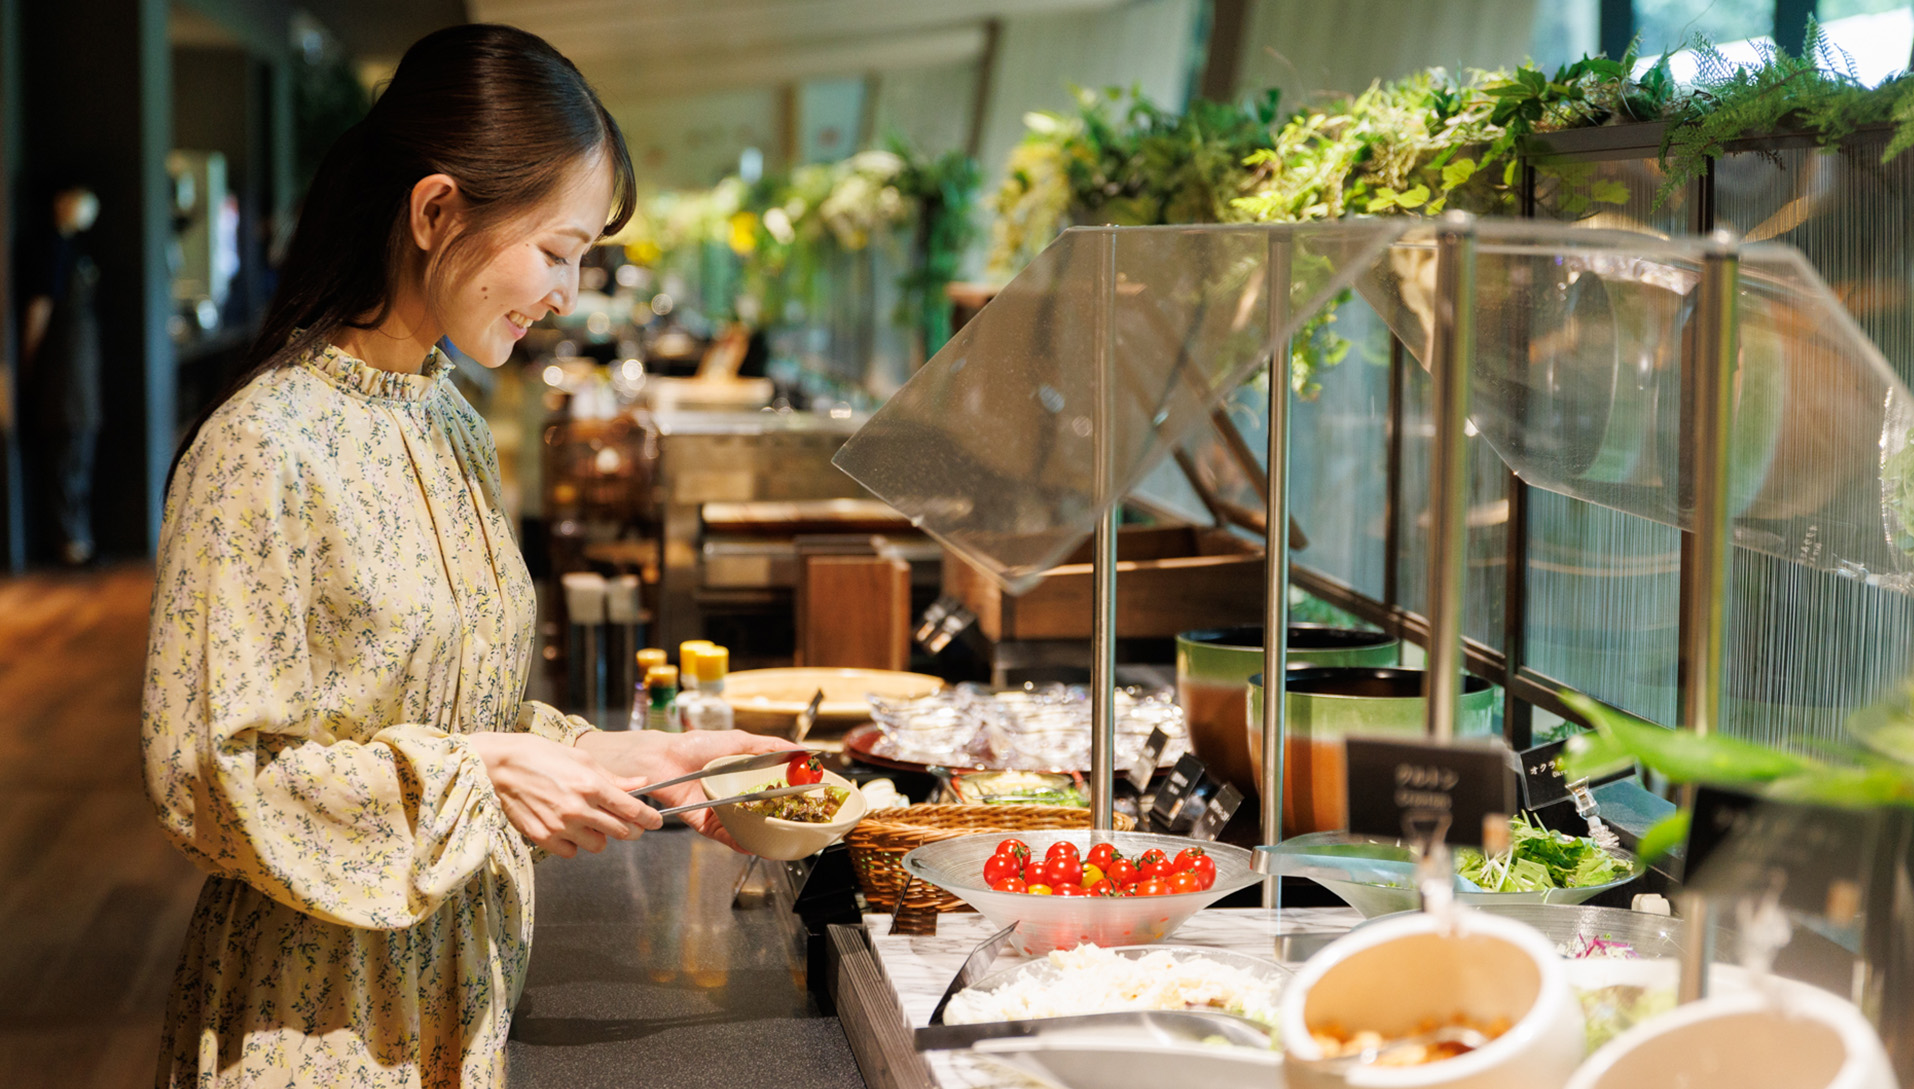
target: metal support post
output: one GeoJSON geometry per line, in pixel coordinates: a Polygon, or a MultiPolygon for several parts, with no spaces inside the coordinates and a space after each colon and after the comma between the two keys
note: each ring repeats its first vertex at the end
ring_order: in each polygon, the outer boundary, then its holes
{"type": "MultiPolygon", "coordinates": [[[[1286,739],[1287,594],[1289,579],[1289,538],[1284,529],[1290,522],[1288,463],[1290,389],[1292,378],[1291,344],[1289,338],[1276,339],[1289,319],[1291,241],[1276,228],[1270,233],[1266,262],[1266,322],[1271,341],[1265,470],[1266,534],[1266,599],[1264,633],[1264,693],[1261,732],[1261,842],[1270,846],[1281,842],[1286,739]]],[[[1264,881],[1263,906],[1278,907],[1280,878],[1272,876],[1264,881]]]]}
{"type": "MultiPolygon", "coordinates": [[[[1726,584],[1730,552],[1729,489],[1733,374],[1737,358],[1738,248],[1728,232],[1716,232],[1704,257],[1699,292],[1691,405],[1685,407],[1685,463],[1693,498],[1693,547],[1681,570],[1680,664],[1682,725],[1700,735],[1711,734],[1719,720],[1721,679],[1723,674],[1726,584]]],[[[1691,892],[1682,898],[1687,919],[1678,999],[1685,1003],[1704,997],[1711,942],[1708,903],[1691,892]]]]}
{"type": "Polygon", "coordinates": [[[1093,829],[1108,830],[1114,828],[1114,776],[1116,717],[1115,686],[1117,523],[1120,498],[1115,492],[1117,378],[1113,329],[1116,273],[1116,235],[1107,229],[1099,234],[1098,286],[1093,327],[1094,389],[1093,452],[1096,502],[1103,511],[1095,526],[1092,555],[1094,602],[1091,631],[1091,695],[1092,731],[1090,787],[1093,829]]]}
{"type": "Polygon", "coordinates": [[[1452,211],[1440,219],[1436,237],[1436,290],[1431,357],[1434,432],[1430,484],[1431,522],[1428,591],[1429,636],[1425,695],[1428,736],[1444,743],[1454,738],[1463,673],[1462,621],[1467,542],[1468,368],[1472,357],[1476,242],[1474,216],[1452,211]]]}

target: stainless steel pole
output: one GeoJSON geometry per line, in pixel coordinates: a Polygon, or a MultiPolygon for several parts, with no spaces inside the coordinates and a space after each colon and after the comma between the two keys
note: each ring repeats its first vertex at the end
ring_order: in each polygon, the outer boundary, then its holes
{"type": "Polygon", "coordinates": [[[1116,274],[1116,236],[1108,228],[1099,234],[1098,287],[1092,337],[1095,363],[1093,452],[1096,500],[1103,511],[1095,526],[1093,545],[1094,604],[1091,631],[1091,690],[1092,734],[1090,788],[1094,829],[1107,830],[1114,828],[1116,582],[1118,497],[1115,492],[1117,378],[1113,329],[1116,274]]]}
{"type": "Polygon", "coordinates": [[[1453,739],[1462,685],[1462,627],[1464,576],[1466,561],[1468,369],[1472,355],[1476,240],[1474,216],[1452,211],[1441,218],[1436,235],[1436,289],[1431,357],[1434,427],[1430,490],[1431,520],[1428,588],[1429,634],[1425,691],[1427,733],[1439,742],[1453,739]]]}
{"type": "MultiPolygon", "coordinates": [[[[1730,549],[1729,494],[1733,373],[1737,359],[1738,283],[1738,244],[1729,232],[1715,232],[1704,256],[1698,301],[1692,407],[1685,413],[1685,450],[1693,497],[1692,548],[1681,569],[1681,692],[1683,725],[1699,735],[1711,734],[1719,720],[1721,679],[1724,655],[1726,580],[1730,549]]],[[[1678,999],[1688,1003],[1705,996],[1711,942],[1710,911],[1705,898],[1691,892],[1682,897],[1687,920],[1678,999]]]]}
{"type": "MultiPolygon", "coordinates": [[[[1288,320],[1291,279],[1289,239],[1276,228],[1269,235],[1266,274],[1266,320],[1271,343],[1268,396],[1265,489],[1266,511],[1266,596],[1264,645],[1261,790],[1261,834],[1264,845],[1280,844],[1286,747],[1287,594],[1289,579],[1289,477],[1287,461],[1292,364],[1290,339],[1275,339],[1288,320]]],[[[1264,880],[1263,901],[1265,908],[1279,905],[1280,878],[1271,875],[1264,880]]]]}

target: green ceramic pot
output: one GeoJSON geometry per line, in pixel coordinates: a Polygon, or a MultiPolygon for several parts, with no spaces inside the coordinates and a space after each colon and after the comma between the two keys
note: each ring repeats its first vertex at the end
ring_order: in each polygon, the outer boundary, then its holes
{"type": "MultiPolygon", "coordinates": [[[[1288,699],[1283,774],[1283,823],[1285,836],[1346,828],[1345,759],[1343,739],[1351,734],[1421,736],[1425,733],[1424,671],[1398,668],[1361,667],[1293,668],[1287,676],[1288,699]]],[[[1457,730],[1458,736],[1480,736],[1491,732],[1496,691],[1487,680],[1465,675],[1457,730]]],[[[1256,782],[1260,783],[1263,698],[1262,674],[1248,679],[1244,737],[1256,782]]]]}
{"type": "MultiPolygon", "coordinates": [[[[1189,726],[1192,749],[1211,772],[1236,785],[1246,798],[1256,796],[1256,777],[1242,729],[1246,712],[1245,685],[1249,677],[1262,671],[1264,662],[1263,625],[1183,632],[1177,636],[1177,678],[1179,697],[1189,726]]],[[[1400,641],[1386,633],[1314,624],[1291,624],[1288,628],[1287,664],[1292,668],[1303,666],[1388,666],[1399,662],[1400,641]]]]}

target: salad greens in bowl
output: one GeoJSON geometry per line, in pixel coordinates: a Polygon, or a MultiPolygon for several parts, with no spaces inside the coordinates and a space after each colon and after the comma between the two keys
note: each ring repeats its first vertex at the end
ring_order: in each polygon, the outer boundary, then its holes
{"type": "MultiPolygon", "coordinates": [[[[1519,814],[1511,819],[1511,849],[1491,856],[1470,847],[1455,850],[1457,901],[1480,906],[1515,903],[1578,904],[1638,877],[1647,868],[1634,854],[1620,849],[1605,851],[1585,837],[1570,836],[1541,827],[1519,814]]],[[[1411,847],[1396,839],[1345,832],[1320,832],[1291,838],[1267,850],[1270,873],[1310,878],[1324,885],[1368,918],[1413,909],[1419,904],[1411,847]]]]}

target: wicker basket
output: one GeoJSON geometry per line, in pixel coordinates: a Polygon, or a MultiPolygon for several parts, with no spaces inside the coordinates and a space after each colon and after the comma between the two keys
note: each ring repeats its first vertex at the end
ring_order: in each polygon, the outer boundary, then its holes
{"type": "MultiPolygon", "coordinates": [[[[934,918],[938,912],[966,912],[975,910],[960,898],[926,882],[910,880],[899,863],[904,854],[924,844],[979,833],[1011,834],[1019,831],[1084,828],[1092,826],[1089,809],[1046,806],[979,805],[942,804],[871,811],[846,837],[859,886],[873,911],[892,913],[898,933],[934,933],[934,918]]],[[[1117,830],[1133,830],[1135,820],[1121,813],[1113,815],[1117,830]]]]}

